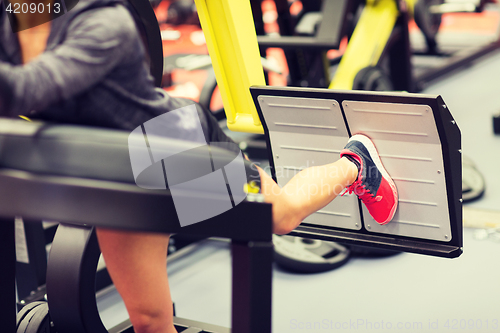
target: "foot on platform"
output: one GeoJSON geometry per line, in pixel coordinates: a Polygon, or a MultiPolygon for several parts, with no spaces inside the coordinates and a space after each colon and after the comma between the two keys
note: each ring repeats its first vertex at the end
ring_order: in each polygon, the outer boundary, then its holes
{"type": "Polygon", "coordinates": [[[382,225],[386,224],[391,221],[395,213],[398,203],[398,193],[394,182],[383,166],[377,151],[372,141],[366,136],[358,134],[351,137],[347,144],[341,152],[340,156],[347,158],[358,166],[359,173],[355,182],[346,188],[346,192],[356,194],[362,201],[375,221],[382,225]]]}

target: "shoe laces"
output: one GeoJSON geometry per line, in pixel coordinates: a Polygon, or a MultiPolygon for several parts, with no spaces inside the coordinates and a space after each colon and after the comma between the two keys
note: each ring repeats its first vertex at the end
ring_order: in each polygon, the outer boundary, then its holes
{"type": "Polygon", "coordinates": [[[371,190],[366,187],[366,184],[363,184],[361,179],[358,179],[352,184],[345,189],[344,193],[341,194],[341,196],[345,195],[346,193],[350,194],[354,193],[355,194],[366,204],[370,204],[381,201],[383,197],[380,195],[376,196],[372,193],[369,191],[371,190]]]}

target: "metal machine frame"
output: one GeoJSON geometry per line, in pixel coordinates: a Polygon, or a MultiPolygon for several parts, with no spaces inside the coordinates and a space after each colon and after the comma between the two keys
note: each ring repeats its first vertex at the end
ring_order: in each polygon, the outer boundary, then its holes
{"type": "MultiPolygon", "coordinates": [[[[233,130],[266,134],[268,151],[273,150],[269,141],[269,134],[262,111],[259,106],[258,96],[262,94],[273,96],[287,96],[305,99],[332,99],[340,103],[345,99],[392,103],[396,101],[403,103],[426,104],[432,108],[442,150],[444,164],[446,168],[446,195],[450,197],[448,210],[452,233],[452,241],[422,241],[411,237],[387,236],[369,233],[364,230],[350,231],[309,226],[305,224],[297,228],[292,234],[376,246],[412,252],[448,257],[458,257],[462,251],[461,210],[461,167],[460,132],[446,106],[440,97],[429,98],[416,95],[394,94],[380,94],[339,91],[326,89],[284,88],[265,87],[259,83],[263,81],[262,67],[258,61],[260,57],[257,39],[252,21],[247,19],[251,14],[250,4],[244,1],[218,0],[205,1],[200,0],[196,2],[199,11],[202,27],[205,32],[210,55],[214,64],[215,73],[224,100],[225,110],[228,115],[228,127],[233,130]],[[228,83],[229,77],[233,77],[236,73],[241,73],[247,81],[228,83]],[[247,105],[250,92],[253,97],[252,106],[247,105]],[[240,94],[234,95],[235,90],[240,94]],[[254,114],[253,107],[257,108],[254,114]]],[[[371,1],[365,11],[365,19],[361,18],[356,29],[361,36],[371,36],[375,39],[368,44],[376,49],[376,53],[359,55],[362,59],[358,65],[351,68],[342,81],[347,89],[354,79],[352,74],[369,64],[376,63],[386,48],[400,11],[393,0],[371,1]],[[371,26],[379,21],[381,16],[385,19],[379,30],[374,30],[371,26]],[[380,37],[384,42],[380,44],[380,37]]],[[[367,46],[355,43],[352,50],[367,46]]],[[[270,154],[270,163],[274,162],[270,154]]],[[[349,56],[344,57],[348,62],[349,56]]]]}
{"type": "MultiPolygon", "coordinates": [[[[251,87],[251,92],[264,127],[271,169],[274,179],[278,181],[275,171],[276,155],[272,150],[280,148],[272,144],[266,117],[262,109],[261,97],[289,97],[297,100],[312,101],[325,100],[324,104],[335,103],[341,105],[342,117],[350,137],[353,133],[343,108],[346,101],[362,101],[367,107],[372,103],[386,103],[419,105],[431,108],[442,149],[442,155],[446,185],[446,194],[448,207],[444,208],[449,216],[451,236],[446,239],[434,240],[395,234],[385,234],[370,232],[365,224],[366,217],[361,213],[359,223],[364,226],[357,230],[312,224],[305,221],[289,234],[297,236],[361,245],[450,258],[458,257],[462,252],[463,241],[462,236],[461,161],[461,136],[460,131],[453,119],[441,97],[436,96],[396,93],[391,93],[348,91],[335,91],[324,89],[303,89],[286,87],[282,88],[268,87],[251,87]]],[[[300,129],[305,130],[308,124],[302,124],[300,129]]],[[[391,113],[391,111],[380,110],[380,113],[391,113]]],[[[317,102],[313,108],[320,109],[317,102]]],[[[280,123],[281,127],[285,129],[285,124],[280,123]]],[[[305,111],[312,113],[313,109],[305,111]]],[[[325,149],[312,149],[318,151],[325,149]]]]}
{"type": "Polygon", "coordinates": [[[184,233],[231,238],[233,259],[232,310],[232,332],[271,332],[272,258],[273,254],[271,205],[257,202],[243,202],[235,208],[209,220],[181,228],[175,215],[173,201],[168,191],[156,191],[140,189],[136,185],[71,177],[42,175],[16,170],[0,169],[0,212],[3,231],[0,235],[1,265],[0,277],[1,307],[0,319],[6,332],[16,332],[15,287],[15,259],[14,216],[20,216],[37,220],[47,219],[61,221],[64,225],[61,232],[72,235],[71,247],[56,244],[56,256],[49,260],[47,284],[51,314],[60,332],[105,332],[97,312],[94,295],[95,273],[99,251],[91,244],[96,241],[92,234],[91,226],[163,233],[184,233]],[[66,249],[62,252],[57,250],[60,245],[66,249]]]}

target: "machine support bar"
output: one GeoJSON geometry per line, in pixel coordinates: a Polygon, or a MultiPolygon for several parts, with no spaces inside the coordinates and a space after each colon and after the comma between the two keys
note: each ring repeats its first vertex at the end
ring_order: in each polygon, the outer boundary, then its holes
{"type": "Polygon", "coordinates": [[[2,324],[2,331],[10,333],[16,331],[16,302],[15,279],[16,264],[15,241],[15,227],[14,220],[2,219],[1,223],[3,231],[0,234],[0,265],[3,269],[0,269],[0,281],[2,282],[0,285],[0,307],[2,310],[0,313],[0,321],[2,324]]]}
{"type": "Polygon", "coordinates": [[[239,333],[271,333],[272,270],[273,256],[274,251],[272,242],[253,242],[241,243],[233,241],[232,246],[233,283],[232,288],[232,332],[239,333]]]}
{"type": "Polygon", "coordinates": [[[263,133],[263,129],[259,119],[249,91],[250,86],[257,85],[265,85],[265,79],[260,58],[260,53],[257,41],[250,3],[249,1],[220,0],[195,0],[201,25],[204,32],[206,41],[227,117],[227,123],[229,130],[254,133],[263,133]]]}

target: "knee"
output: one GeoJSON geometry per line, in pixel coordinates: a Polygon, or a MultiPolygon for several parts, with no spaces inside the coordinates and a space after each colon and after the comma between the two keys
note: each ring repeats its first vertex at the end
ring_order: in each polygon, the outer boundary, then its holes
{"type": "Polygon", "coordinates": [[[176,332],[176,331],[173,325],[173,315],[172,311],[161,310],[154,312],[132,310],[131,312],[129,309],[129,314],[130,320],[133,326],[136,333],[160,333],[158,332],[167,333],[176,332]]]}
{"type": "Polygon", "coordinates": [[[282,235],[287,234],[294,230],[301,222],[302,220],[299,216],[295,215],[287,214],[283,214],[283,215],[279,217],[273,218],[273,233],[277,234],[278,235],[282,235]]]}
{"type": "Polygon", "coordinates": [[[282,196],[277,204],[273,203],[273,208],[272,206],[273,214],[273,233],[280,235],[287,234],[294,230],[302,221],[307,215],[303,213],[305,211],[303,202],[297,201],[295,197],[289,196],[282,196]]]}

